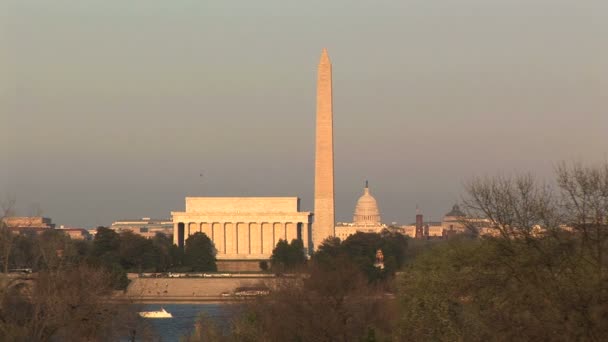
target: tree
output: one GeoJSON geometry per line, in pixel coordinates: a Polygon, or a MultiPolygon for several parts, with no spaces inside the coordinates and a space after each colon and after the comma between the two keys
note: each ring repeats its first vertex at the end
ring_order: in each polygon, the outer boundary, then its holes
{"type": "Polygon", "coordinates": [[[169,259],[171,260],[170,269],[178,271],[187,271],[188,267],[185,262],[185,254],[184,249],[177,246],[178,245],[171,244],[169,251],[169,259]]]}
{"type": "Polygon", "coordinates": [[[92,255],[98,257],[103,258],[107,258],[115,260],[119,259],[118,258],[118,253],[120,246],[120,235],[113,230],[106,227],[101,227],[101,226],[97,228],[97,232],[93,241],[92,255]]]}
{"type": "Polygon", "coordinates": [[[407,250],[409,246],[409,239],[401,233],[389,230],[383,230],[380,234],[383,242],[381,248],[385,256],[385,266],[390,274],[392,274],[403,267],[407,256],[407,250]]]}
{"type": "Polygon", "coordinates": [[[550,340],[563,341],[574,340],[599,341],[608,335],[608,257],[608,164],[592,167],[562,163],[556,169],[556,181],[552,183],[542,182],[528,174],[505,177],[473,179],[466,187],[465,208],[470,216],[487,218],[495,234],[474,240],[460,239],[436,246],[419,257],[405,270],[401,280],[400,295],[402,306],[400,339],[465,340],[475,341],[490,340],[550,340]]]}
{"type": "Polygon", "coordinates": [[[367,233],[359,232],[348,237],[345,241],[341,242],[338,238],[328,238],[320,245],[318,251],[312,256],[315,263],[320,264],[327,263],[340,256],[345,255],[373,282],[383,280],[394,275],[395,272],[403,265],[406,255],[407,239],[398,233],[392,232],[385,230],[379,234],[375,233],[367,233]],[[378,249],[382,250],[384,257],[384,269],[380,269],[374,266],[376,259],[376,253],[378,249]]]}
{"type": "Polygon", "coordinates": [[[306,257],[303,244],[301,240],[293,239],[290,244],[286,241],[281,239],[274,248],[271,257],[271,262],[273,270],[281,272],[282,271],[291,271],[302,265],[306,262],[306,257]]]}
{"type": "Polygon", "coordinates": [[[315,257],[323,256],[332,257],[336,257],[342,252],[341,245],[341,240],[337,237],[329,237],[322,241],[322,242],[315,254],[315,257]]]}
{"type": "Polygon", "coordinates": [[[3,272],[8,273],[9,266],[10,262],[10,258],[12,251],[15,235],[8,226],[5,221],[6,218],[14,215],[15,206],[16,200],[14,196],[12,196],[0,202],[0,209],[2,210],[0,214],[0,246],[1,256],[3,264],[3,272]]]}
{"type": "Polygon", "coordinates": [[[79,340],[83,341],[120,340],[133,335],[137,332],[140,337],[146,336],[144,327],[138,325],[137,312],[133,306],[109,299],[112,295],[112,283],[110,275],[102,269],[91,267],[85,264],[63,266],[58,269],[41,270],[32,281],[14,280],[0,284],[0,341],[48,341],[79,340]]]}
{"type": "Polygon", "coordinates": [[[173,244],[172,240],[166,235],[161,233],[157,233],[152,240],[152,244],[154,249],[157,256],[156,270],[159,272],[164,272],[168,270],[175,265],[181,264],[181,260],[177,260],[172,256],[175,254],[174,250],[179,248],[173,244]]]}
{"type": "Polygon", "coordinates": [[[263,271],[267,271],[269,268],[268,262],[265,260],[263,260],[259,262],[259,268],[263,271]]]}
{"type": "Polygon", "coordinates": [[[125,231],[120,234],[120,240],[119,253],[121,264],[126,270],[139,272],[146,271],[155,270],[158,263],[159,257],[152,241],[130,231],[125,231]]]}
{"type": "Polygon", "coordinates": [[[36,259],[38,254],[36,248],[36,238],[27,234],[20,234],[15,236],[14,245],[10,258],[10,262],[14,268],[30,268],[36,271],[37,267],[37,263],[36,259]]]}
{"type": "Polygon", "coordinates": [[[342,255],[331,260],[331,264],[310,265],[308,276],[297,278],[280,278],[279,284],[274,287],[270,295],[245,303],[241,308],[241,312],[237,314],[227,334],[220,337],[218,329],[210,325],[209,320],[198,321],[200,328],[195,331],[188,341],[316,341],[360,341],[366,338],[388,340],[393,326],[394,302],[382,296],[382,291],[368,283],[365,275],[346,256],[342,255]]]}
{"type": "Polygon", "coordinates": [[[98,227],[96,235],[92,245],[90,258],[87,260],[90,265],[104,268],[110,275],[114,289],[119,289],[124,290],[128,285],[129,281],[124,268],[121,263],[120,252],[121,240],[119,234],[109,228],[103,227],[98,227]]]}
{"type": "Polygon", "coordinates": [[[13,234],[11,230],[6,226],[3,221],[0,221],[0,247],[2,260],[3,272],[8,273],[10,262],[10,257],[13,251],[13,243],[15,238],[15,234],[13,234]]]}
{"type": "Polygon", "coordinates": [[[64,265],[79,263],[79,260],[76,249],[69,236],[62,232],[52,229],[47,229],[34,238],[36,248],[35,253],[35,266],[39,269],[56,269],[60,268],[64,265]]]}
{"type": "MultiPolygon", "coordinates": [[[[365,233],[359,232],[350,236],[342,243],[342,248],[344,252],[360,269],[368,278],[370,281],[374,281],[384,279],[388,273],[389,270],[379,268],[374,266],[376,258],[376,251],[382,248],[383,241],[380,235],[375,233],[365,233]]],[[[395,271],[392,268],[390,272],[395,271]]]]}
{"type": "Polygon", "coordinates": [[[212,241],[208,238],[206,234],[199,232],[190,235],[186,241],[184,256],[185,264],[190,267],[194,271],[217,271],[216,260],[216,251],[212,241]]]}
{"type": "MultiPolygon", "coordinates": [[[[401,275],[398,294],[401,305],[399,327],[396,331],[397,340],[472,341],[492,340],[491,330],[493,326],[487,326],[484,318],[476,311],[478,304],[471,301],[474,295],[476,300],[480,300],[481,290],[488,287],[487,283],[476,282],[476,274],[487,271],[488,264],[484,266],[483,261],[494,262],[493,256],[481,240],[471,240],[453,239],[424,252],[415,259],[401,275]]],[[[496,333],[503,333],[502,328],[496,327],[496,333]]],[[[511,340],[506,336],[504,340],[511,340]]]]}

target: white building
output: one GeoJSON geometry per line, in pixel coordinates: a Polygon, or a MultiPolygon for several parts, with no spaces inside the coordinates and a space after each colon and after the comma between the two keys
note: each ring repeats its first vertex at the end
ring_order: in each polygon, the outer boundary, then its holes
{"type": "Polygon", "coordinates": [[[299,211],[299,199],[295,197],[186,197],[185,212],[172,212],[174,228],[173,242],[183,248],[188,237],[197,232],[205,233],[213,242],[217,251],[217,260],[262,260],[269,259],[278,241],[282,239],[290,242],[294,239],[302,240],[304,247],[308,251],[311,245],[311,233],[312,213],[299,211]]]}

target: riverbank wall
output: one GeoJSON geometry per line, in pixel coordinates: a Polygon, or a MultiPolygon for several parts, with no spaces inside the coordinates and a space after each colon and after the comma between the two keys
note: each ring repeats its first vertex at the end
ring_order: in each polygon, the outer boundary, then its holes
{"type": "Polygon", "coordinates": [[[235,278],[228,277],[224,278],[132,278],[127,290],[126,296],[135,302],[142,303],[185,303],[208,302],[224,302],[237,301],[243,299],[234,296],[235,289],[242,287],[254,287],[265,286],[271,288],[276,282],[276,278],[244,277],[235,278]]]}

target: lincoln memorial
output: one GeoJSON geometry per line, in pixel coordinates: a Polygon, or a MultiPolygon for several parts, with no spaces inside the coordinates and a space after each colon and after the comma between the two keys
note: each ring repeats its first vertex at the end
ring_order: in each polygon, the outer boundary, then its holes
{"type": "Polygon", "coordinates": [[[186,197],[185,212],[171,212],[174,225],[174,243],[183,249],[187,237],[197,232],[205,233],[213,242],[217,251],[217,260],[241,260],[245,259],[256,260],[269,259],[274,248],[280,239],[290,242],[294,239],[301,239],[307,252],[310,248],[312,212],[299,212],[299,199],[295,197],[186,197]]]}

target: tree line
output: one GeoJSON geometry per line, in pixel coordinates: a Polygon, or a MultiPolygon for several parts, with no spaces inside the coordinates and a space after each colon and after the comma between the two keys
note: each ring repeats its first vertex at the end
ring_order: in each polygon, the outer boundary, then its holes
{"type": "Polygon", "coordinates": [[[15,235],[6,227],[0,227],[0,253],[5,270],[29,268],[35,272],[58,269],[71,265],[85,264],[102,268],[112,275],[115,289],[125,289],[128,284],[126,273],[163,272],[216,271],[215,249],[210,239],[201,233],[191,235],[186,241],[185,251],[174,245],[170,237],[160,233],[150,240],[129,231],[118,233],[106,227],[99,227],[93,241],[74,240],[59,230],[49,229],[40,233],[22,234],[15,235]]]}
{"type": "Polygon", "coordinates": [[[74,240],[59,230],[50,229],[38,234],[15,235],[5,227],[0,227],[0,238],[4,239],[0,246],[11,249],[6,253],[2,250],[4,269],[17,268],[30,268],[35,272],[30,275],[0,274],[0,341],[49,341],[154,340],[154,334],[149,325],[138,317],[139,306],[123,294],[129,282],[126,272],[205,271],[216,271],[215,250],[211,242],[204,234],[198,233],[187,238],[185,251],[174,246],[170,238],[160,234],[149,240],[130,232],[117,233],[111,229],[99,227],[94,241],[74,240]]]}
{"type": "Polygon", "coordinates": [[[462,203],[470,217],[487,218],[492,224],[495,236],[479,236],[475,225],[469,225],[470,233],[439,242],[408,240],[407,249],[392,253],[387,237],[356,234],[343,241],[328,238],[302,269],[303,277],[283,279],[269,295],[246,303],[228,328],[220,329],[207,319],[199,319],[196,330],[187,338],[191,341],[604,341],[608,335],[608,163],[589,166],[561,163],[556,168],[556,178],[544,181],[527,174],[472,179],[466,186],[462,203]],[[394,277],[373,268],[373,254],[379,246],[386,249],[386,267],[401,270],[394,277]]]}

